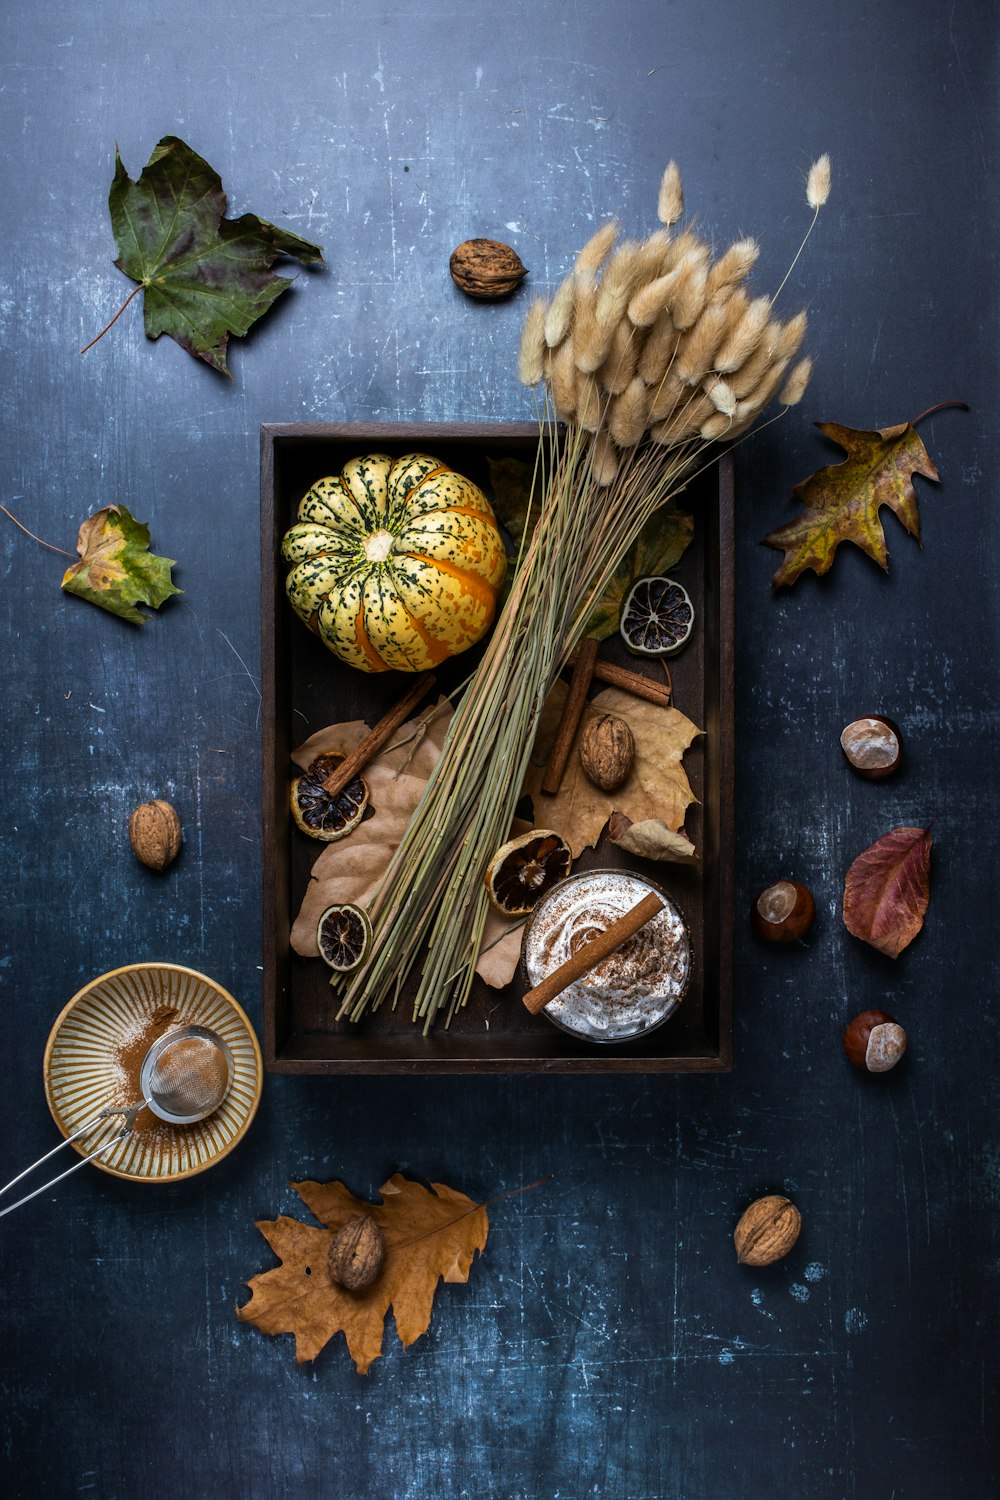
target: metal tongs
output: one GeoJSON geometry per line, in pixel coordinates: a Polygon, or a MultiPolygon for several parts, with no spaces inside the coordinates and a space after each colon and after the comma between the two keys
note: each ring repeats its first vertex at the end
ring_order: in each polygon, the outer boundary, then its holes
{"type": "Polygon", "coordinates": [[[147,1107],[149,1100],[143,1100],[128,1106],[107,1106],[73,1133],[25,1169],[0,1189],[0,1195],[5,1194],[31,1173],[48,1161],[61,1150],[87,1133],[103,1121],[118,1116],[124,1116],[122,1127],[108,1140],[63,1172],[6,1207],[0,1210],[0,1218],[57,1184],[129,1135],[140,1112],[147,1107]]]}

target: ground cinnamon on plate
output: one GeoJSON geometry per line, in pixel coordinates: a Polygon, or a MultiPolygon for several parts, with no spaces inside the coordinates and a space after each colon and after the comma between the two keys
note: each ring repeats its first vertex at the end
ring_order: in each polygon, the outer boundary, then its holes
{"type": "MultiPolygon", "coordinates": [[[[166,1032],[181,1023],[175,1007],[165,1005],[157,1008],[151,1015],[138,1019],[134,1026],[120,1038],[112,1053],[112,1058],[118,1074],[118,1082],[114,1096],[108,1101],[113,1106],[124,1106],[141,1100],[140,1074],[143,1062],[152,1045],[166,1032]]],[[[132,1131],[135,1135],[165,1141],[176,1140],[178,1133],[197,1127],[174,1125],[159,1119],[148,1108],[138,1114],[132,1131]]]]}

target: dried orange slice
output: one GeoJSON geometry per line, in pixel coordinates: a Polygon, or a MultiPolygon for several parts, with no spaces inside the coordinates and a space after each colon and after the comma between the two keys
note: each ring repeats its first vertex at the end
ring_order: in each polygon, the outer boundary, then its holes
{"type": "Polygon", "coordinates": [[[569,847],[559,834],[547,829],[534,829],[504,844],[493,857],[486,871],[485,882],[489,900],[495,909],[508,916],[526,916],[547,892],[570,872],[572,857],[569,847]]]}
{"type": "Polygon", "coordinates": [[[351,903],[340,903],[329,906],[323,913],[317,925],[317,942],[321,956],[332,969],[340,973],[351,972],[364,960],[372,941],[372,924],[365,909],[351,903]]]}
{"type": "Polygon", "coordinates": [[[665,577],[655,576],[639,579],[630,590],[622,609],[619,628],[628,650],[640,655],[657,656],[673,655],[681,649],[690,637],[694,623],[694,609],[688,593],[678,582],[665,577]]]}
{"type": "Polygon", "coordinates": [[[291,781],[290,806],[296,824],[302,832],[319,841],[332,842],[347,836],[361,821],[369,800],[368,785],[359,775],[333,798],[325,791],[324,783],[345,757],[336,752],[318,756],[303,774],[291,781]]]}

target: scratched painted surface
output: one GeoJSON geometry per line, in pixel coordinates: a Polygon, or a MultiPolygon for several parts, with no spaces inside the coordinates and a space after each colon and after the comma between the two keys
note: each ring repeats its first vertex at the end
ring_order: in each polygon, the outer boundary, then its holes
{"type": "Polygon", "coordinates": [[[804,228],[803,173],[823,148],[835,161],[831,206],[784,296],[810,308],[817,373],[803,408],[741,451],[738,476],[738,901],[785,872],[813,886],[821,914],[808,948],[764,953],[738,928],[736,1073],[717,1079],[268,1080],[260,1118],[238,1153],[205,1177],[160,1191],[85,1172],[0,1226],[4,1482],[16,1497],[510,1496],[512,1500],[749,1500],[783,1494],[829,1500],[985,1499],[996,1494],[1000,1165],[997,1109],[997,494],[990,434],[997,393],[997,25],[987,0],[639,4],[485,5],[142,3],[7,0],[1,14],[0,499],[42,538],[71,549],[80,519],[111,500],[146,518],[186,592],[139,632],[59,593],[62,560],[0,521],[3,730],[0,1177],[54,1144],[40,1085],[40,1056],[54,1014],[84,980],[118,964],[159,955],[208,970],[260,1017],[257,456],[261,421],[527,417],[532,407],[512,375],[524,295],[499,308],[463,301],[445,274],[449,250],[471,234],[507,239],[548,289],[599,218],[616,211],[634,232],[649,226],[660,167],[674,154],[703,227],[719,244],[745,231],[762,237],[761,287],[776,286],[804,228]],[[393,1333],[367,1381],[331,1346],[311,1369],[232,1315],[245,1278],[272,1261],[252,1221],[296,1208],[289,1178],[338,1176],[366,1194],[397,1167],[484,1195],[555,1172],[549,1187],[495,1207],[489,1247],[467,1286],[443,1289],[429,1335],[404,1354],[393,1333]],[[179,133],[220,170],[236,213],[251,209],[327,245],[329,269],[306,274],[232,358],[234,385],[141,331],[138,303],[84,360],[76,355],[124,296],[104,208],[116,141],[133,176],[165,133],[179,133]],[[951,397],[972,403],[923,426],[944,482],[921,486],[923,553],[889,520],[892,571],[886,579],[857,553],[775,602],[759,537],[788,514],[791,485],[831,456],[809,423],[889,424],[951,397]],[[842,932],[837,898],[845,865],[881,831],[934,819],[934,889],[927,931],[894,966],[842,932]],[[742,1206],[767,1189],[794,1195],[806,1227],[787,1262],[759,1273],[736,1267],[729,1236],[742,1206]],[[874,707],[899,717],[912,752],[906,773],[882,787],[853,780],[836,750],[841,724],[874,707]],[[899,1073],[867,1087],[839,1054],[844,1019],[878,1004],[908,1025],[912,1051],[899,1073]],[[128,810],[150,794],[173,800],[186,828],[183,857],[165,880],[138,868],[124,841],[128,810]]]}

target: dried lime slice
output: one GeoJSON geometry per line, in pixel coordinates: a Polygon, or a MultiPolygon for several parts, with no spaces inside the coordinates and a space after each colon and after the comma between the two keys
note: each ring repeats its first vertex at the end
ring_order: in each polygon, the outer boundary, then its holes
{"type": "Polygon", "coordinates": [[[297,827],[311,837],[328,843],[339,840],[351,832],[361,821],[369,800],[368,784],[359,775],[333,798],[326,792],[324,782],[344,759],[343,755],[331,753],[318,756],[305,773],[292,781],[290,796],[291,811],[297,827]]]}
{"type": "Polygon", "coordinates": [[[490,862],[485,875],[485,883],[489,899],[494,908],[508,916],[522,916],[528,914],[546,892],[569,873],[572,861],[571,851],[560,835],[550,830],[534,829],[501,846],[490,862]]]}
{"type": "Polygon", "coordinates": [[[670,578],[655,576],[639,579],[631,589],[622,608],[619,630],[628,649],[636,654],[652,656],[673,655],[682,648],[690,636],[694,623],[694,610],[690,597],[680,584],[670,578]]]}
{"type": "Polygon", "coordinates": [[[333,904],[324,911],[317,925],[317,939],[320,955],[331,968],[340,973],[350,972],[362,962],[370,947],[372,939],[372,926],[366,910],[351,903],[333,904]]]}

